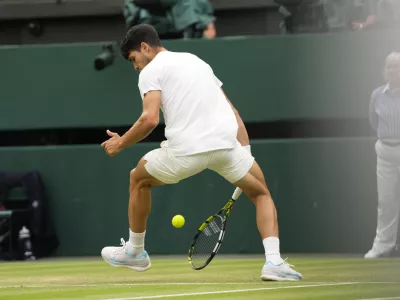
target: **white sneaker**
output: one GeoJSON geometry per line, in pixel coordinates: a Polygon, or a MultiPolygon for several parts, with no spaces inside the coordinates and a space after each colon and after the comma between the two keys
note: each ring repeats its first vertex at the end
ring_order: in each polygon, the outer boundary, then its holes
{"type": "Polygon", "coordinates": [[[121,238],[121,247],[106,247],[102,249],[101,254],[102,257],[106,262],[115,267],[126,267],[139,272],[145,271],[151,267],[151,262],[149,256],[145,250],[140,254],[136,256],[129,254],[126,248],[126,244],[123,238],[121,238]]]}
{"type": "Polygon", "coordinates": [[[261,275],[261,279],[265,281],[297,281],[303,278],[302,274],[298,273],[290,267],[295,267],[291,265],[290,265],[285,261],[282,263],[278,265],[274,265],[271,261],[265,263],[262,269],[261,275]]]}
{"type": "Polygon", "coordinates": [[[366,253],[364,257],[366,259],[374,259],[386,257],[389,257],[391,253],[391,251],[387,252],[388,251],[379,251],[373,248],[366,253]]]}

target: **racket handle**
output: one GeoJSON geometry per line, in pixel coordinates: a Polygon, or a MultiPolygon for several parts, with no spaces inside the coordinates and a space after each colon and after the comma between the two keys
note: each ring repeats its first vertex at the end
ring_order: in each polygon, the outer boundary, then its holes
{"type": "Polygon", "coordinates": [[[241,194],[242,192],[243,191],[239,188],[236,188],[232,196],[233,201],[234,200],[237,200],[241,194]]]}

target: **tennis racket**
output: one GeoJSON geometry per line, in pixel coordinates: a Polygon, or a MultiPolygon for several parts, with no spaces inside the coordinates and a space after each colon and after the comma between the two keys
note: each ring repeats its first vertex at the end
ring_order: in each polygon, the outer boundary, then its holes
{"type": "Polygon", "coordinates": [[[236,188],[230,200],[226,204],[218,213],[211,216],[200,226],[191,244],[188,258],[190,266],[195,270],[200,270],[206,267],[212,260],[220,248],[225,234],[227,221],[231,210],[235,202],[241,194],[243,190],[236,188]]]}

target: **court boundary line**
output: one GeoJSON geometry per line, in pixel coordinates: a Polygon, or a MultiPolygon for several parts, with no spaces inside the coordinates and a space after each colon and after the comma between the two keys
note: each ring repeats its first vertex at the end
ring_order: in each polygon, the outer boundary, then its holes
{"type": "MultiPolygon", "coordinates": [[[[159,283],[155,282],[149,283],[110,283],[76,284],[44,284],[8,285],[4,285],[0,286],[0,289],[29,288],[59,288],[66,287],[64,288],[72,287],[104,287],[133,286],[131,287],[139,286],[171,286],[200,285],[262,285],[266,283],[261,282],[163,282],[159,283]]],[[[400,284],[400,282],[349,282],[352,284],[400,284]]],[[[304,282],[304,285],[310,285],[337,284],[336,282],[304,282]]],[[[289,282],[273,282],[276,284],[286,284],[289,282]]],[[[346,282],[343,282],[339,284],[346,284],[346,282]]],[[[368,299],[358,299],[359,300],[368,300],[368,299]]],[[[369,299],[370,300],[375,300],[373,299],[369,299]]]]}
{"type": "Polygon", "coordinates": [[[15,288],[44,288],[75,287],[101,287],[105,286],[109,287],[116,286],[164,286],[172,285],[170,286],[177,285],[175,286],[184,285],[257,285],[264,284],[261,282],[216,282],[218,283],[212,282],[169,282],[165,283],[165,282],[158,283],[156,282],[148,283],[142,282],[144,283],[110,283],[76,284],[35,284],[29,285],[31,284],[21,285],[8,285],[10,286],[4,285],[0,286],[0,289],[15,288]]]}
{"type": "Polygon", "coordinates": [[[376,298],[371,298],[357,299],[358,300],[391,300],[400,299],[400,296],[396,296],[398,297],[392,297],[376,298]]]}
{"type": "Polygon", "coordinates": [[[117,298],[107,298],[103,300],[130,300],[153,299],[167,298],[180,297],[186,297],[204,295],[226,294],[237,293],[252,292],[270,290],[278,290],[289,289],[304,288],[317,287],[330,286],[353,285],[359,284],[359,282],[340,282],[338,283],[316,284],[309,285],[311,284],[289,286],[257,288],[249,289],[226,290],[222,291],[198,292],[191,293],[169,294],[160,295],[144,296],[131,297],[117,298]]]}

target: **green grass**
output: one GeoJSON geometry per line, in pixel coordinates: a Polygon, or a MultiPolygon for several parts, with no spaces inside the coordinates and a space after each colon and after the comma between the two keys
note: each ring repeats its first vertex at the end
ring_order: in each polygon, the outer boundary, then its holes
{"type": "Polygon", "coordinates": [[[208,267],[201,271],[195,271],[190,268],[185,258],[163,260],[153,259],[152,268],[146,272],[139,273],[123,268],[114,268],[99,260],[50,261],[19,263],[0,263],[0,299],[14,300],[19,299],[29,300],[40,299],[112,299],[116,298],[139,299],[146,296],[150,299],[296,299],[366,299],[400,297],[400,259],[373,260],[333,258],[329,259],[317,258],[303,258],[291,259],[290,263],[296,265],[295,269],[303,273],[305,279],[300,282],[279,283],[273,282],[261,282],[260,275],[263,260],[251,258],[235,259],[217,257],[208,267]],[[233,292],[237,290],[249,290],[245,292],[233,292]],[[160,297],[167,295],[177,295],[172,297],[160,297]],[[211,293],[201,295],[195,293],[211,293]],[[178,295],[188,293],[193,295],[178,295]]]}

